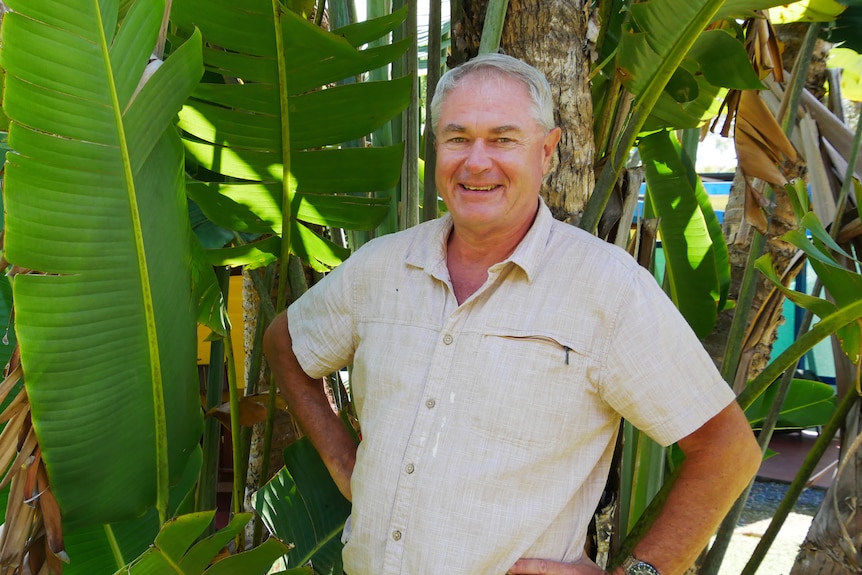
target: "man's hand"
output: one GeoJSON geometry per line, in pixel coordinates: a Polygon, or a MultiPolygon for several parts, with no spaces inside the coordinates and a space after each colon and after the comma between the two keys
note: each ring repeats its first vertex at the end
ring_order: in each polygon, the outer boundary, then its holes
{"type": "Polygon", "coordinates": [[[605,571],[600,568],[592,561],[586,557],[582,557],[581,559],[573,563],[563,563],[540,559],[519,559],[509,570],[506,575],[607,575],[605,571]]]}

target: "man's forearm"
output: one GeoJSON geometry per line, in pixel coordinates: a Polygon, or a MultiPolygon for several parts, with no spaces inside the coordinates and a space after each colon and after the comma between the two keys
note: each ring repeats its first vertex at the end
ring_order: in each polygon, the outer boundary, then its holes
{"type": "Polygon", "coordinates": [[[268,328],[264,338],[264,351],[270,368],[291,413],[317,450],[339,489],[347,499],[351,500],[350,480],[355,462],[356,452],[355,441],[332,408],[327,397],[321,380],[309,377],[301,368],[293,351],[291,338],[288,329],[286,313],[280,313],[268,328]]]}
{"type": "Polygon", "coordinates": [[[655,524],[634,549],[634,556],[656,567],[662,575],[677,575],[685,572],[705,546],[732,505],[757,471],[761,460],[761,453],[743,413],[734,402],[697,431],[679,442],[686,456],[679,475],[655,524]]]}

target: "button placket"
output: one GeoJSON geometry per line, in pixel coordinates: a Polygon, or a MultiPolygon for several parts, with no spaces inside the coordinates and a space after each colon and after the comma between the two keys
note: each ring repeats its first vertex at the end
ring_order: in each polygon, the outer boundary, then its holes
{"type": "Polygon", "coordinates": [[[431,435],[438,417],[436,399],[443,393],[450,378],[446,376],[450,369],[454,349],[451,345],[455,338],[450,332],[457,321],[451,317],[440,333],[445,335],[439,336],[430,362],[431,368],[425,381],[426,389],[425,409],[417,412],[402,460],[402,473],[397,483],[390,524],[390,536],[385,555],[384,570],[387,574],[396,573],[394,569],[402,564],[404,549],[405,537],[409,528],[409,519],[416,494],[416,486],[421,474],[417,473],[417,466],[421,464],[425,452],[429,447],[428,439],[431,435]]]}

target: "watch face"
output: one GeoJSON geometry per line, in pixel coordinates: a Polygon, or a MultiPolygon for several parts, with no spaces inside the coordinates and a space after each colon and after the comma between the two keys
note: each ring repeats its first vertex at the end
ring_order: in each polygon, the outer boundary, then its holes
{"type": "Polygon", "coordinates": [[[657,569],[648,563],[638,560],[635,558],[630,556],[624,563],[623,567],[626,575],[660,575],[657,569]]]}
{"type": "Polygon", "coordinates": [[[649,564],[644,562],[638,561],[631,566],[627,571],[627,575],[659,575],[658,571],[649,564]]]}

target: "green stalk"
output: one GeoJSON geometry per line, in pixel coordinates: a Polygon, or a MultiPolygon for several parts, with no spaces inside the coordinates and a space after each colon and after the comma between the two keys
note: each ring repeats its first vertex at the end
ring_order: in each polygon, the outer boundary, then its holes
{"type": "Polygon", "coordinates": [[[411,95],[411,102],[404,114],[404,128],[405,152],[401,181],[402,191],[402,212],[401,227],[409,228],[419,224],[420,202],[423,194],[419,191],[419,175],[418,164],[420,139],[419,134],[418,59],[418,43],[417,34],[411,32],[417,30],[418,14],[417,2],[408,2],[408,13],[402,28],[406,28],[411,39],[406,58],[404,73],[410,74],[412,78],[411,95]]]}
{"type": "Polygon", "coordinates": [[[833,438],[843,424],[844,420],[859,397],[855,389],[851,387],[839,404],[828,424],[823,429],[803,462],[801,467],[777,509],[769,526],[762,537],[740,575],[754,575],[772,544],[777,536],[780,529],[804,489],[809,478],[829,446],[833,438]]]}
{"type": "MultiPolygon", "coordinates": [[[[279,261],[280,269],[284,270],[290,257],[292,208],[294,197],[291,172],[290,137],[289,116],[287,97],[287,78],[284,59],[284,44],[282,20],[282,14],[284,9],[278,0],[272,0],[272,6],[278,70],[281,130],[282,166],[282,214],[281,247],[279,261]]],[[[280,273],[278,287],[276,310],[284,309],[286,298],[287,277],[280,273]]]]}
{"type": "Polygon", "coordinates": [[[791,79],[792,84],[788,95],[783,101],[778,115],[781,120],[782,129],[789,139],[795,125],[805,83],[821,25],[819,22],[811,22],[809,26],[794,64],[791,79]]]}
{"type": "MultiPolygon", "coordinates": [[[[245,479],[241,472],[240,416],[235,361],[230,330],[228,330],[225,342],[225,354],[227,361],[227,368],[229,395],[233,469],[232,509],[235,516],[243,511],[244,489],[245,479]]],[[[242,534],[238,533],[236,539],[236,547],[238,551],[244,549],[242,534]]]]}
{"type": "MultiPolygon", "coordinates": [[[[293,180],[291,172],[289,113],[287,98],[287,82],[286,65],[284,59],[284,44],[282,20],[283,8],[278,0],[271,0],[276,46],[280,101],[282,162],[282,221],[278,284],[275,311],[277,313],[285,308],[287,298],[288,278],[285,272],[290,258],[292,208],[294,199],[293,180]]],[[[264,441],[261,457],[261,480],[265,481],[268,475],[272,432],[275,410],[275,398],[278,390],[274,377],[270,376],[269,395],[264,441]]],[[[255,545],[259,542],[259,536],[262,530],[260,518],[256,516],[253,541],[255,545]]],[[[235,466],[239,463],[240,455],[237,451],[240,440],[238,434],[234,439],[234,456],[235,466]]],[[[240,490],[235,493],[235,508],[241,505],[242,500],[239,496],[243,492],[240,490]]],[[[238,476],[235,468],[234,486],[237,490],[237,481],[244,481],[244,476],[238,476]]],[[[269,294],[259,292],[261,304],[265,301],[269,301],[269,294]]],[[[231,353],[229,357],[229,373],[233,359],[231,353]]],[[[231,407],[232,427],[234,415],[232,402],[231,407]]],[[[241,545],[238,534],[237,549],[241,545]]],[[[232,385],[232,393],[237,392],[232,385]]],[[[237,426],[239,416],[237,407],[237,426]]]]}
{"type": "MultiPolygon", "coordinates": [[[[845,209],[847,201],[854,179],[853,177],[862,142],[862,117],[857,123],[857,127],[847,165],[843,182],[839,193],[839,197],[836,203],[836,219],[830,231],[833,239],[837,238],[840,228],[840,218],[845,209]]],[[[860,212],[860,218],[862,218],[862,204],[856,206],[860,212]]]]}
{"type": "MultiPolygon", "coordinates": [[[[745,334],[757,285],[758,273],[754,265],[756,261],[763,253],[766,243],[766,237],[755,230],[749,246],[749,251],[736,305],[727,339],[727,344],[721,369],[721,376],[733,386],[735,379],[742,353],[742,347],[745,340],[745,334]]],[[[772,191],[769,187],[770,196],[772,191]]]]}
{"type": "MultiPolygon", "coordinates": [[[[221,424],[215,417],[205,418],[202,448],[202,465],[195,504],[195,511],[199,512],[217,508],[217,495],[219,452],[221,429],[221,424]]],[[[225,356],[223,339],[215,339],[210,344],[210,354],[205,403],[205,411],[207,412],[221,404],[224,385],[225,356]]],[[[228,269],[220,266],[214,269],[224,300],[228,300],[230,274],[228,269]]],[[[210,533],[214,532],[214,524],[208,527],[210,533]]]]}
{"type": "Polygon", "coordinates": [[[434,136],[431,131],[431,113],[430,106],[434,92],[441,75],[441,45],[442,11],[441,0],[430,0],[429,13],[428,56],[426,79],[426,95],[425,100],[426,106],[424,138],[425,146],[425,169],[422,211],[422,221],[430,221],[437,217],[437,194],[435,173],[436,165],[436,149],[434,143],[434,136]]]}
{"type": "Polygon", "coordinates": [[[508,6],[508,0],[490,0],[487,7],[485,17],[479,49],[479,54],[495,53],[499,51],[503,27],[508,6]]]}

